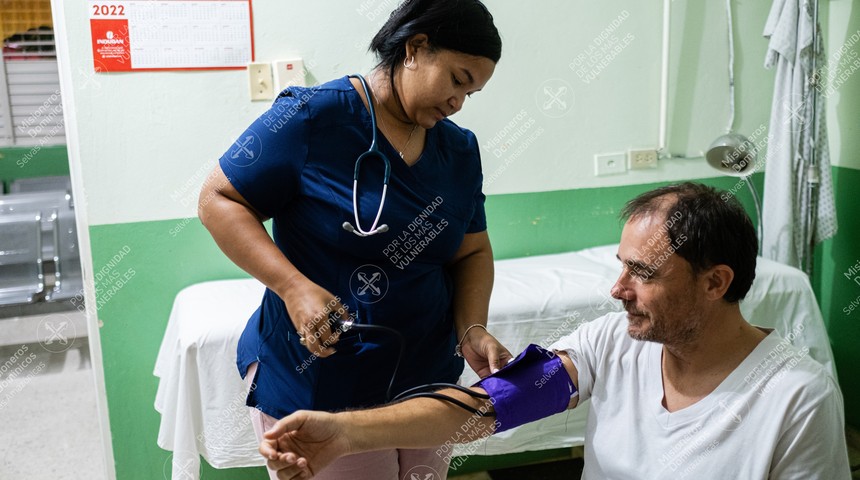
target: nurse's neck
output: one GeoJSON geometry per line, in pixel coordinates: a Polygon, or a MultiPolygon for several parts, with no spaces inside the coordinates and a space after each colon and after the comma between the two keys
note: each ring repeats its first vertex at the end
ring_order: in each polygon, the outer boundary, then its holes
{"type": "MultiPolygon", "coordinates": [[[[386,122],[399,129],[410,129],[414,126],[414,122],[409,118],[404,109],[402,103],[402,99],[399,95],[395,95],[392,89],[392,84],[388,73],[380,69],[376,69],[371,72],[369,80],[374,100],[375,107],[379,110],[383,110],[379,114],[384,115],[386,122]]],[[[395,72],[395,87],[401,95],[403,90],[397,74],[395,72]]]]}

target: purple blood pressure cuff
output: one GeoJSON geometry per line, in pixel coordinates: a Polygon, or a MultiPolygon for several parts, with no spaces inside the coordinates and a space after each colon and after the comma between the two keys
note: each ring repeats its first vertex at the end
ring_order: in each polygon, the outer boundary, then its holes
{"type": "Polygon", "coordinates": [[[567,373],[559,356],[553,352],[531,344],[511,362],[494,374],[484,378],[472,386],[484,388],[490,397],[496,413],[496,433],[504,431],[566,410],[572,398],[578,394],[575,386],[567,373]]]}

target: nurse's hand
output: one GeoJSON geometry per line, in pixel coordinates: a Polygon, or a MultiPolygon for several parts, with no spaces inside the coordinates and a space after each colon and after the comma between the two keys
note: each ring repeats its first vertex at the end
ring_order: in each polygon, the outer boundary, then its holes
{"type": "Polygon", "coordinates": [[[304,479],[311,478],[339,457],[349,453],[350,445],[346,432],[340,425],[336,415],[324,412],[306,411],[298,411],[277,422],[264,436],[259,448],[261,455],[266,458],[268,467],[277,472],[279,479],[304,479]]]}
{"type": "Polygon", "coordinates": [[[320,357],[326,357],[335,353],[334,344],[338,341],[340,332],[332,320],[341,318],[345,319],[349,317],[349,312],[341,303],[339,299],[323,288],[307,279],[300,282],[292,284],[288,290],[279,294],[285,303],[288,313],[299,336],[299,341],[312,353],[320,357]]]}
{"type": "Polygon", "coordinates": [[[509,351],[493,336],[485,330],[478,328],[474,328],[468,331],[461,348],[462,354],[472,369],[482,378],[494,373],[509,362],[513,357],[509,351]]]}

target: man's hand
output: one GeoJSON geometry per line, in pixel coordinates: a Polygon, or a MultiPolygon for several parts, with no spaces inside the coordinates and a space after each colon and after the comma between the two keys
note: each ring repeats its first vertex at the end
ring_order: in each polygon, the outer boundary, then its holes
{"type": "Polygon", "coordinates": [[[311,411],[298,411],[278,421],[269,431],[264,433],[264,438],[259,447],[260,452],[267,461],[269,468],[278,472],[278,478],[283,480],[294,479],[310,479],[339,457],[350,453],[351,447],[347,432],[340,425],[336,414],[311,411]]]}

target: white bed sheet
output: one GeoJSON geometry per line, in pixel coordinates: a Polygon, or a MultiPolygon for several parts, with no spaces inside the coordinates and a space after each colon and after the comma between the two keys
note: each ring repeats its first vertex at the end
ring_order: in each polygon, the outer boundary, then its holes
{"type": "MultiPolygon", "coordinates": [[[[265,288],[254,279],[207,282],[190,286],[177,294],[153,373],[160,379],[154,407],[162,416],[157,443],[160,447],[173,452],[173,478],[198,478],[200,454],[215,468],[226,468],[263,465],[245,405],[245,386],[235,367],[237,342],[247,319],[260,303],[265,288]]],[[[617,244],[568,253],[496,261],[495,287],[490,304],[489,330],[514,353],[531,343],[547,346],[581,324],[611,311],[620,311],[620,304],[607,294],[621,269],[615,256],[617,244]]],[[[807,277],[798,270],[759,257],[755,283],[740,307],[746,318],[756,325],[775,328],[784,336],[793,334],[795,344],[809,347],[811,356],[833,371],[832,353],[822,318],[807,277]]],[[[583,443],[588,405],[454,449],[457,455],[489,455],[575,446],[583,443]]],[[[469,385],[478,379],[467,367],[460,382],[469,385]]]]}

